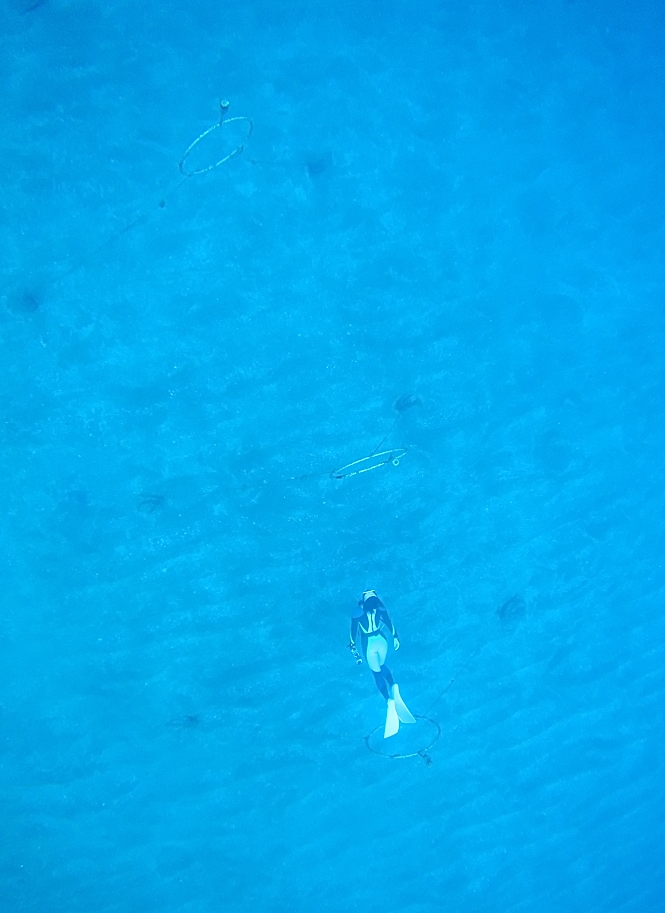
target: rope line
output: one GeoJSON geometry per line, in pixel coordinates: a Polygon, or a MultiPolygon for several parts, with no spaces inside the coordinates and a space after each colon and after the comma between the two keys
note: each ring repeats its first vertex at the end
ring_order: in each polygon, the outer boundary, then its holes
{"type": "Polygon", "coordinates": [[[368,456],[352,462],[336,470],[334,470],[329,474],[331,479],[338,479],[347,478],[365,473],[390,463],[395,466],[399,465],[401,459],[407,452],[407,448],[394,448],[396,449],[385,451],[378,453],[374,452],[368,456]]]}
{"type": "Polygon", "coordinates": [[[431,758],[427,753],[438,741],[441,735],[441,729],[439,724],[434,720],[425,715],[415,715],[415,720],[425,722],[431,724],[434,728],[434,732],[425,746],[410,752],[405,752],[389,753],[378,750],[372,746],[371,742],[372,736],[380,730],[384,728],[382,724],[373,729],[364,739],[367,749],[372,753],[388,759],[406,759],[414,757],[419,757],[425,762],[426,766],[431,766],[432,762],[431,758]]]}
{"type": "Polygon", "coordinates": [[[433,709],[441,700],[450,689],[456,680],[460,677],[470,664],[475,657],[479,654],[484,645],[484,641],[482,645],[477,646],[472,654],[466,659],[462,665],[440,693],[434,700],[426,710],[425,715],[429,714],[433,709]]]}
{"type": "Polygon", "coordinates": [[[188,146],[179,163],[179,170],[186,177],[190,177],[203,174],[215,169],[237,155],[241,154],[244,149],[244,144],[251,136],[253,129],[253,122],[249,117],[239,116],[229,118],[225,117],[231,103],[223,99],[220,103],[220,117],[218,122],[207,129],[202,133],[188,146]],[[247,131],[243,141],[231,151],[215,162],[203,167],[187,170],[185,166],[186,161],[191,152],[207,137],[215,131],[230,124],[243,122],[247,125],[247,131]]]}
{"type": "Polygon", "coordinates": [[[246,116],[226,117],[230,104],[226,99],[219,102],[220,112],[219,120],[201,134],[189,145],[178,164],[181,176],[172,188],[166,190],[156,203],[145,203],[142,210],[119,229],[114,232],[103,241],[89,250],[71,265],[63,270],[53,271],[51,279],[47,280],[47,285],[54,286],[82,268],[117,240],[138,226],[147,222],[160,210],[164,209],[167,203],[191,177],[203,174],[215,169],[244,151],[244,145],[252,134],[254,122],[246,116]],[[187,159],[190,154],[201,141],[215,131],[234,123],[246,123],[246,132],[242,142],[219,159],[206,166],[189,170],[185,165],[187,159]]]}
{"type": "Polygon", "coordinates": [[[338,480],[363,474],[391,463],[395,466],[399,466],[400,460],[408,453],[408,448],[396,447],[389,450],[378,452],[395,428],[405,410],[401,404],[406,400],[415,400],[414,397],[401,397],[394,408],[398,409],[398,413],[387,432],[370,454],[346,464],[338,469],[312,472],[295,476],[283,477],[271,480],[265,479],[260,481],[243,483],[238,487],[242,490],[299,481],[305,481],[326,476],[331,479],[338,480]]]}

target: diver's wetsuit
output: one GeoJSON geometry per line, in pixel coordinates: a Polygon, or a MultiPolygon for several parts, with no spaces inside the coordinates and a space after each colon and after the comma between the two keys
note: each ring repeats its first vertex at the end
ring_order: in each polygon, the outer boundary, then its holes
{"type": "Polygon", "coordinates": [[[355,645],[358,630],[360,630],[362,651],[374,676],[377,687],[387,701],[390,697],[392,688],[394,684],[393,676],[385,663],[388,645],[382,629],[387,628],[398,641],[397,633],[385,607],[374,591],[367,591],[353,614],[351,622],[351,645],[355,645]]]}

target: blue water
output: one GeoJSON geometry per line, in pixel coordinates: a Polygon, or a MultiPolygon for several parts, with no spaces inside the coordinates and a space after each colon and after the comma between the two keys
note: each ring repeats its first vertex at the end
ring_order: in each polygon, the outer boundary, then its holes
{"type": "Polygon", "coordinates": [[[315,0],[181,3],[6,0],[0,11],[1,301],[0,909],[9,913],[178,913],[293,911],[328,913],[650,913],[665,910],[663,455],[665,448],[665,16],[660,3],[360,0],[340,6],[315,0]],[[413,712],[430,717],[393,743],[415,752],[440,727],[427,758],[387,759],[368,751],[364,738],[383,723],[384,706],[366,666],[356,667],[347,650],[349,613],[366,587],[376,587],[399,629],[403,648],[388,661],[413,712]],[[182,181],[177,164],[191,142],[216,122],[221,97],[254,127],[245,143],[245,120],[214,131],[195,150],[203,163],[244,143],[244,150],[215,170],[182,181]],[[408,448],[399,463],[335,481],[328,473],[375,451],[408,448]]]}

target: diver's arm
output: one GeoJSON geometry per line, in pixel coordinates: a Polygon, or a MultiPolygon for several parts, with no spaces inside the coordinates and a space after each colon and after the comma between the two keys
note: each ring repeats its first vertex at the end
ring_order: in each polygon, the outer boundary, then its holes
{"type": "Polygon", "coordinates": [[[361,656],[356,647],[355,639],[357,634],[359,619],[355,617],[351,621],[351,627],[350,640],[348,647],[356,661],[357,664],[362,664],[363,661],[361,656]]]}
{"type": "Polygon", "coordinates": [[[385,607],[382,607],[380,615],[380,619],[390,631],[393,637],[394,650],[398,650],[400,646],[399,638],[395,627],[391,620],[385,607]]]}

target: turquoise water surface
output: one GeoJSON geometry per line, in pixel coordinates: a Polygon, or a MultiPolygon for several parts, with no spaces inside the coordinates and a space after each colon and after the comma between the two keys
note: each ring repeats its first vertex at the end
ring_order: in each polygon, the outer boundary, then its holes
{"type": "Polygon", "coordinates": [[[658,913],[665,910],[665,612],[663,454],[665,447],[665,11],[655,2],[404,0],[140,3],[123,0],[5,0],[0,9],[1,54],[0,551],[0,910],[5,913],[658,913]],[[384,703],[365,664],[357,667],[347,649],[349,617],[363,589],[376,587],[400,632],[401,650],[387,659],[413,712],[429,719],[383,743],[384,703]],[[177,167],[190,143],[218,122],[221,99],[228,99],[227,123],[195,144],[184,169],[202,170],[234,151],[220,167],[187,178],[177,167]],[[369,472],[331,479],[342,466],[386,450],[389,456],[369,472]]]}

